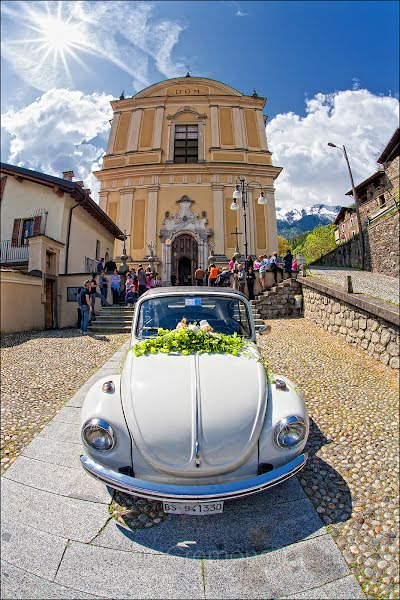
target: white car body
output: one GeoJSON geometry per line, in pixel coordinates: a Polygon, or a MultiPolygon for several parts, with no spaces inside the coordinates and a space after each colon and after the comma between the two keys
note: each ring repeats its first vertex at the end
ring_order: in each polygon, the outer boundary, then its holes
{"type": "Polygon", "coordinates": [[[88,422],[96,419],[112,428],[115,440],[114,446],[109,451],[100,451],[90,446],[82,436],[86,454],[81,456],[82,465],[92,475],[113,488],[138,496],[175,502],[225,500],[253,493],[280,483],[304,467],[307,456],[303,451],[308,436],[308,417],[302,396],[288,379],[280,377],[280,385],[268,381],[263,366],[258,360],[255,329],[249,303],[243,294],[229,288],[156,288],[141,296],[137,304],[133,321],[131,345],[143,340],[136,336],[141,305],[150,298],[180,296],[230,298],[243,301],[250,327],[248,351],[238,356],[223,354],[180,355],[158,354],[136,357],[132,351],[128,352],[121,375],[109,376],[98,381],[89,391],[82,407],[82,431],[88,422]],[[294,416],[304,423],[305,436],[294,448],[282,447],[276,443],[277,428],[283,420],[294,416]],[[103,392],[103,384],[112,381],[115,392],[103,392]]]}

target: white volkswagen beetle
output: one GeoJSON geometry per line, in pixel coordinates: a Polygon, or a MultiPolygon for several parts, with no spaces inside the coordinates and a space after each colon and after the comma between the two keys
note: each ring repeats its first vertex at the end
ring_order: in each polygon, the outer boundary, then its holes
{"type": "MultiPolygon", "coordinates": [[[[138,300],[133,321],[131,344],[121,374],[101,379],[88,392],[82,408],[82,439],[86,454],[81,456],[81,462],[86,471],[112,488],[129,494],[163,501],[165,512],[200,514],[222,512],[224,501],[255,493],[285,481],[304,466],[307,456],[303,451],[309,431],[308,418],[303,399],[291,381],[284,377],[267,376],[255,344],[256,334],[250,304],[243,294],[229,288],[197,287],[171,287],[149,290],[138,300]],[[207,322],[208,329],[217,333],[241,335],[246,348],[237,355],[208,353],[157,353],[137,356],[134,351],[136,344],[156,337],[159,329],[174,330],[184,317],[185,325],[207,322]]],[[[266,333],[269,328],[265,326],[259,333],[266,333]]]]}

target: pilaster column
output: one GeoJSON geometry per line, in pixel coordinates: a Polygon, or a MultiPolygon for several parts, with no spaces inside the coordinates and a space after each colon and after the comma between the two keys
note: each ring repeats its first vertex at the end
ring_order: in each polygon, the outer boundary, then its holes
{"type": "Polygon", "coordinates": [[[239,116],[240,128],[242,132],[243,148],[246,149],[247,149],[247,138],[244,119],[243,113],[243,109],[241,108],[239,108],[239,116]]]}
{"type": "Polygon", "coordinates": [[[268,151],[268,148],[266,135],[263,116],[261,109],[256,111],[256,116],[259,133],[260,143],[261,150],[266,151],[268,151]]]}
{"type": "Polygon", "coordinates": [[[136,109],[133,113],[128,134],[127,150],[128,152],[137,151],[138,147],[138,141],[143,109],[136,109]]]}
{"type": "Polygon", "coordinates": [[[224,187],[222,184],[214,183],[211,185],[213,193],[214,222],[214,234],[215,250],[214,250],[216,254],[225,254],[224,239],[224,206],[223,191],[224,187]]]}
{"type": "MultiPolygon", "coordinates": [[[[122,231],[126,230],[127,234],[132,234],[132,212],[133,202],[134,188],[127,188],[120,191],[120,199],[118,213],[117,225],[122,231]]],[[[116,252],[117,256],[121,256],[123,248],[123,241],[116,241],[116,252]]],[[[128,245],[127,249],[128,253],[128,257],[131,261],[130,250],[130,238],[128,238],[128,245]]]]}
{"type": "Polygon", "coordinates": [[[267,251],[270,255],[273,252],[278,252],[278,238],[277,233],[276,210],[275,205],[274,192],[266,192],[267,203],[265,209],[266,226],[267,234],[267,251]]]}
{"type": "Polygon", "coordinates": [[[99,192],[99,205],[101,209],[105,212],[107,212],[107,211],[108,191],[106,191],[104,190],[99,192]]]}
{"type": "Polygon", "coordinates": [[[233,122],[234,126],[235,146],[237,148],[244,148],[244,142],[242,125],[240,115],[240,107],[233,107],[233,122]]]}
{"type": "Polygon", "coordinates": [[[119,122],[120,117],[120,113],[114,113],[113,119],[112,120],[110,134],[107,149],[107,154],[112,154],[113,152],[115,140],[119,122]]]}
{"type": "Polygon", "coordinates": [[[218,106],[210,106],[211,122],[211,147],[220,147],[219,124],[218,106]]]}
{"type": "Polygon", "coordinates": [[[255,223],[255,206],[258,201],[258,198],[260,194],[259,188],[250,189],[248,197],[249,201],[248,212],[248,220],[249,242],[249,254],[254,255],[256,251],[256,246],[255,223]]]}
{"type": "Polygon", "coordinates": [[[164,111],[164,106],[156,107],[155,119],[154,123],[153,144],[153,149],[157,149],[161,148],[161,141],[162,127],[164,111]]]}
{"type": "Polygon", "coordinates": [[[146,246],[151,242],[157,243],[157,213],[158,195],[159,185],[148,187],[147,209],[146,214],[146,231],[145,242],[146,246]]]}

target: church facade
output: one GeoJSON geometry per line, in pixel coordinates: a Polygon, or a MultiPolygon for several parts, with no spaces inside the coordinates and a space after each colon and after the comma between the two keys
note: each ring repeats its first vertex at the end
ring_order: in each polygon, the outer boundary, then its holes
{"type": "MultiPolygon", "coordinates": [[[[246,96],[229,86],[214,80],[188,76],[163,81],[147,88],[130,98],[123,97],[111,103],[114,111],[107,150],[102,168],[94,174],[100,182],[100,206],[128,237],[126,243],[129,266],[144,263],[151,253],[156,259],[155,265],[164,285],[169,284],[171,273],[175,272],[179,280],[191,283],[194,271],[198,266],[207,267],[210,251],[221,266],[233,256],[238,241],[239,250],[244,253],[244,235],[245,229],[249,254],[256,255],[278,251],[274,190],[274,181],[281,171],[280,167],[273,166],[266,137],[263,110],[266,100],[256,95],[246,96]],[[232,198],[237,178],[246,180],[246,229],[240,200],[240,210],[231,210],[232,198]],[[261,188],[267,200],[266,205],[258,202],[261,188]]],[[[116,241],[115,256],[122,255],[122,242],[116,241]]]]}

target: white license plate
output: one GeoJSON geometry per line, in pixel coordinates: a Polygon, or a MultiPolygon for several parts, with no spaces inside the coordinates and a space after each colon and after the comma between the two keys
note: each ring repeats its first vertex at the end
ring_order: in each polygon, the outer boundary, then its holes
{"type": "Polygon", "coordinates": [[[179,514],[198,515],[207,515],[219,513],[223,513],[223,509],[224,501],[219,501],[217,502],[198,503],[192,502],[181,503],[171,502],[163,502],[163,509],[165,513],[179,514]]]}

